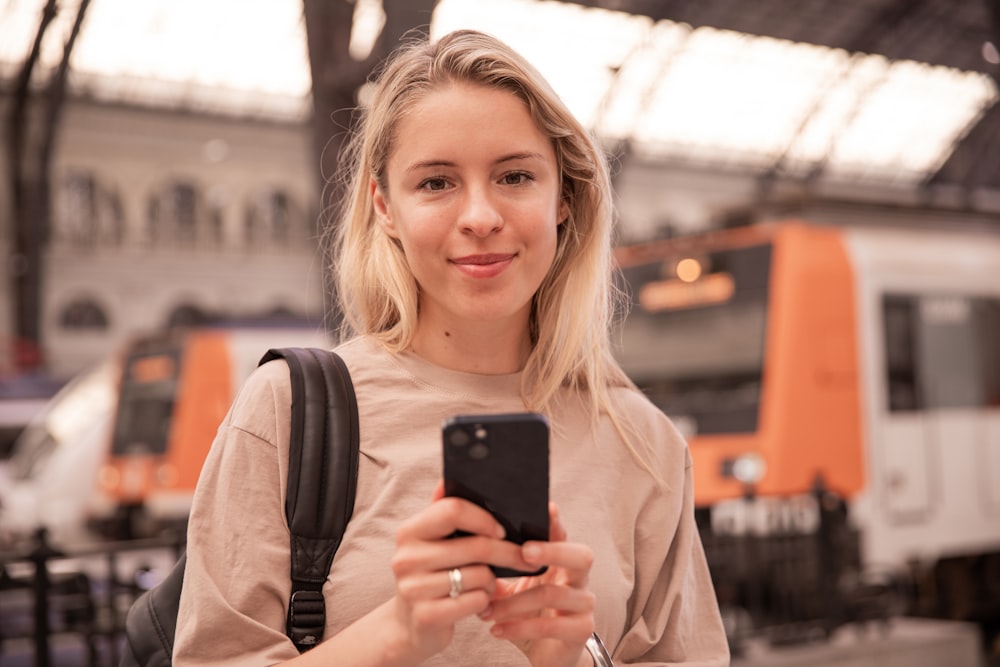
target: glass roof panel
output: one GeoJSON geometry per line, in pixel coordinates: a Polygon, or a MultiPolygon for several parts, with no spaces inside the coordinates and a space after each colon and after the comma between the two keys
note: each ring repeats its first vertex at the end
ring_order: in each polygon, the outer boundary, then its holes
{"type": "Polygon", "coordinates": [[[936,170],[948,155],[952,146],[988,105],[996,102],[996,88],[982,76],[911,62],[895,62],[887,70],[884,77],[871,88],[849,126],[832,148],[830,159],[832,172],[851,173],[873,177],[881,171],[898,182],[922,178],[924,174],[936,170]]]}
{"type": "Polygon", "coordinates": [[[632,133],[636,141],[670,153],[675,146],[688,153],[707,148],[720,159],[727,155],[737,162],[770,163],[782,154],[792,135],[811,113],[840,63],[823,48],[702,28],[693,32],[657,82],[650,103],[632,133]]]}
{"type": "Polygon", "coordinates": [[[630,53],[649,31],[653,23],[646,17],[579,6],[560,2],[529,0],[503,0],[496,2],[473,2],[469,0],[440,0],[434,14],[431,26],[431,37],[436,38],[455,29],[476,28],[499,37],[528,58],[548,80],[582,123],[591,127],[596,122],[599,110],[613,80],[614,70],[622,65],[630,53]],[[552,26],[564,26],[563,30],[555,31],[552,26]]]}

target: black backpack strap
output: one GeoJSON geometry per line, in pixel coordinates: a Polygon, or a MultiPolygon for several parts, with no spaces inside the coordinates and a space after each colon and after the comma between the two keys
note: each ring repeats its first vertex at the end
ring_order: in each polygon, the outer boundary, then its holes
{"type": "Polygon", "coordinates": [[[358,470],[359,431],[356,399],[348,369],[342,359],[333,352],[316,348],[282,348],[268,350],[259,364],[279,358],[285,359],[290,369],[292,395],[290,444],[286,510],[290,533],[292,594],[289,603],[286,632],[300,651],[308,650],[321,641],[325,626],[325,604],[322,589],[330,570],[331,564],[353,510],[358,470]]]}

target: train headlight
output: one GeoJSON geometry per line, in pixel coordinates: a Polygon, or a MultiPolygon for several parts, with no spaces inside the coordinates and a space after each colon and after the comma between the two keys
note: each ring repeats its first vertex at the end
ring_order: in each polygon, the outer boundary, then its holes
{"type": "Polygon", "coordinates": [[[160,487],[166,487],[175,485],[177,480],[178,475],[175,466],[168,464],[164,464],[157,467],[155,473],[156,484],[160,487]]]}
{"type": "Polygon", "coordinates": [[[763,457],[756,453],[745,453],[729,461],[727,466],[729,475],[742,483],[746,485],[753,485],[759,482],[766,475],[767,466],[763,457]]]}
{"type": "Polygon", "coordinates": [[[108,491],[114,491],[119,485],[121,481],[121,475],[118,469],[109,465],[105,465],[100,468],[99,473],[99,482],[102,488],[108,491]]]}

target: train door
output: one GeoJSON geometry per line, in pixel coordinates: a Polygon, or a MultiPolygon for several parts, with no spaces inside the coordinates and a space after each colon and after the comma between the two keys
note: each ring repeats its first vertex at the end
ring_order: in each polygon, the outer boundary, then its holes
{"type": "Polygon", "coordinates": [[[918,411],[919,397],[916,366],[919,356],[915,324],[918,320],[919,311],[918,304],[912,297],[900,295],[886,295],[882,302],[887,399],[890,414],[882,421],[876,440],[883,445],[875,450],[880,473],[872,481],[882,489],[886,512],[897,522],[911,522],[924,520],[931,507],[932,470],[929,461],[929,448],[931,444],[925,433],[925,415],[918,411]]]}

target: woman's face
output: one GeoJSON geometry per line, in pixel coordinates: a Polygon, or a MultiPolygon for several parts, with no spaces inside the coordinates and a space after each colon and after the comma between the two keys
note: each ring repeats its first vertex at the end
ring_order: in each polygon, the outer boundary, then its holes
{"type": "Polygon", "coordinates": [[[397,123],[386,171],[386,191],[371,183],[375,207],[384,230],[401,244],[420,289],[420,327],[439,325],[443,331],[466,324],[488,322],[497,326],[527,327],[531,300],[552,265],[556,249],[558,227],[569,211],[560,196],[560,179],[552,143],[538,130],[524,103],[510,92],[462,82],[429,92],[397,123]]]}

